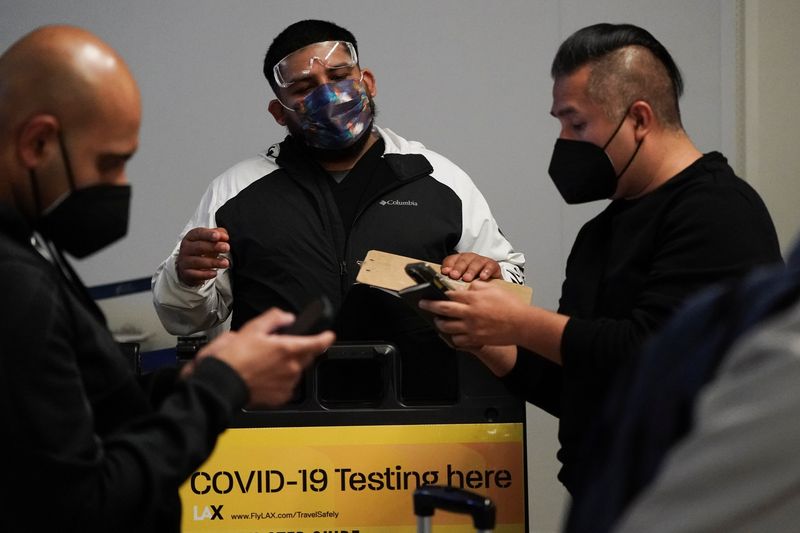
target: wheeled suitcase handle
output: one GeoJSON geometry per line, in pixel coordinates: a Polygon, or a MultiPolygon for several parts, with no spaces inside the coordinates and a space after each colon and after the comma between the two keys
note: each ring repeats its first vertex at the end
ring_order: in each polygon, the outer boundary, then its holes
{"type": "Polygon", "coordinates": [[[418,524],[418,533],[431,533],[431,519],[436,509],[440,509],[452,512],[471,515],[475,529],[480,532],[488,532],[494,529],[495,523],[496,509],[494,503],[487,497],[461,489],[445,486],[428,485],[416,489],[413,495],[414,510],[418,524]]]}

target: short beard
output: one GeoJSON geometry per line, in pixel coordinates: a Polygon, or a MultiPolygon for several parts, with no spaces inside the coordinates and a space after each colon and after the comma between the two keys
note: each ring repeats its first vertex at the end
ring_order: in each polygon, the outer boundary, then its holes
{"type": "Polygon", "coordinates": [[[370,138],[377,114],[377,109],[372,97],[367,97],[372,114],[372,119],[360,137],[352,144],[346,147],[338,149],[324,149],[311,146],[306,142],[301,130],[297,131],[293,131],[295,127],[287,127],[296,144],[309,153],[318,161],[333,162],[348,160],[358,155],[370,138]]]}

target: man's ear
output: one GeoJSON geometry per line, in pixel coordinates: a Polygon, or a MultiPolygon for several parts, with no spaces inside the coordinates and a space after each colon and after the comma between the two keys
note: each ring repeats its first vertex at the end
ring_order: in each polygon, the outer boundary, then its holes
{"type": "Polygon", "coordinates": [[[278,124],[282,126],[286,126],[286,121],[285,114],[287,111],[276,98],[269,102],[268,106],[268,110],[278,124]]]}
{"type": "Polygon", "coordinates": [[[43,114],[34,116],[25,122],[20,128],[17,135],[16,154],[23,166],[30,169],[39,165],[41,161],[48,158],[52,150],[56,149],[57,144],[56,137],[60,127],[58,119],[54,115],[43,114]]]}
{"type": "Polygon", "coordinates": [[[377,95],[377,90],[375,77],[370,69],[365,68],[361,70],[363,77],[363,81],[367,89],[369,96],[373,98],[377,95]]]}
{"type": "Polygon", "coordinates": [[[634,134],[637,142],[644,138],[653,128],[655,124],[655,114],[649,103],[643,100],[638,100],[633,103],[630,109],[630,113],[633,117],[635,121],[635,130],[634,134]]]}

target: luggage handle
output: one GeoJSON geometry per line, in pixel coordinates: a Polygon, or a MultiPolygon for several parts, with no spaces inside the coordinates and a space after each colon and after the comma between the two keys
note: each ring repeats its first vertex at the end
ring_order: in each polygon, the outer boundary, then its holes
{"type": "Polygon", "coordinates": [[[413,495],[414,511],[418,519],[418,531],[424,533],[431,533],[431,520],[436,508],[462,514],[471,514],[475,529],[481,532],[492,531],[495,525],[496,508],[493,502],[487,497],[462,489],[446,486],[425,485],[416,489],[413,495]]]}

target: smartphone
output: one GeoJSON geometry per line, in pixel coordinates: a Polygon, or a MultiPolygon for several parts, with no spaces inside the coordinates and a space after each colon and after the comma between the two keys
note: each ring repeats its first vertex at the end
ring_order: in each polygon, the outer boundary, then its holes
{"type": "Polygon", "coordinates": [[[332,327],[334,320],[334,309],[329,299],[324,295],[315,299],[306,306],[296,317],[295,322],[291,325],[277,331],[282,334],[293,335],[311,335],[319,333],[332,327]]]}
{"type": "Polygon", "coordinates": [[[454,288],[449,284],[432,268],[422,261],[415,263],[410,263],[405,266],[405,270],[408,275],[418,283],[428,283],[432,289],[428,293],[425,298],[434,299],[447,299],[445,292],[454,288]],[[433,298],[428,295],[436,296],[433,298]]]}
{"type": "MultiPolygon", "coordinates": [[[[436,331],[436,326],[434,322],[435,315],[429,311],[423,310],[419,307],[419,301],[423,299],[430,300],[450,300],[445,292],[454,288],[433,269],[424,262],[406,264],[405,269],[406,273],[419,284],[400,290],[398,293],[407,303],[429,323],[432,328],[436,331]]],[[[449,335],[439,332],[438,334],[449,347],[456,349],[449,335]]]]}

